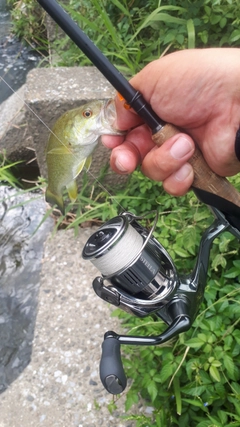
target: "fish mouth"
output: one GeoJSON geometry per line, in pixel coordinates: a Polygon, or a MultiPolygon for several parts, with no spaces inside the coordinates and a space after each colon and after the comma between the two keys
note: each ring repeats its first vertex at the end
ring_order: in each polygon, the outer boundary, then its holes
{"type": "Polygon", "coordinates": [[[105,134],[118,135],[123,135],[127,132],[120,130],[115,127],[116,113],[115,103],[113,99],[109,99],[105,101],[104,106],[102,112],[103,112],[102,116],[102,120],[103,131],[105,134]]]}

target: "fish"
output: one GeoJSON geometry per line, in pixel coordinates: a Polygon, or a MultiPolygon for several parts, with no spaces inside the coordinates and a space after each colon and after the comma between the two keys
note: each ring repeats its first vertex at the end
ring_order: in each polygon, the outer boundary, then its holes
{"type": "Polygon", "coordinates": [[[112,98],[107,100],[97,100],[88,102],[77,108],[65,112],[55,123],[51,131],[46,148],[46,156],[48,183],[45,195],[45,199],[49,203],[57,206],[64,215],[65,211],[64,203],[62,194],[65,187],[72,202],[76,200],[78,192],[76,179],[83,169],[89,170],[92,160],[92,154],[98,143],[100,136],[104,134],[113,135],[122,135],[125,133],[113,127],[116,116],[115,104],[112,98]]]}

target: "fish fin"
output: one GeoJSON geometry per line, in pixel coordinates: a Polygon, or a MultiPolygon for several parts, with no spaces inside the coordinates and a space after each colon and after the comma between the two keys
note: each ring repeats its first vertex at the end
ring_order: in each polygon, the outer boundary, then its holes
{"type": "Polygon", "coordinates": [[[81,161],[82,162],[78,165],[77,170],[77,172],[75,177],[77,177],[81,172],[84,166],[86,169],[86,171],[88,171],[91,165],[92,161],[92,157],[90,154],[90,156],[81,161]]]}
{"type": "MultiPolygon", "coordinates": [[[[78,191],[77,184],[75,180],[71,181],[66,187],[67,187],[68,194],[71,201],[74,202],[77,198],[78,191]]],[[[90,156],[83,160],[79,165],[77,169],[77,176],[80,174],[84,166],[88,170],[90,167],[92,161],[92,157],[90,154],[90,156]]]]}
{"type": "Polygon", "coordinates": [[[92,162],[92,155],[91,155],[88,157],[87,158],[85,162],[85,165],[84,165],[87,171],[89,170],[92,162]]]}
{"type": "Polygon", "coordinates": [[[45,200],[49,203],[53,205],[57,205],[60,210],[63,213],[61,214],[65,214],[65,211],[63,199],[61,195],[56,194],[52,193],[52,191],[47,187],[45,195],[45,200]]]}
{"type": "Polygon", "coordinates": [[[77,186],[77,184],[75,180],[74,180],[66,186],[67,188],[68,194],[71,201],[74,202],[77,198],[78,191],[77,186]]]}
{"type": "Polygon", "coordinates": [[[54,154],[54,155],[58,154],[62,155],[63,154],[72,154],[71,149],[66,146],[62,145],[64,146],[52,148],[51,150],[47,151],[47,154],[54,154]]]}
{"type": "Polygon", "coordinates": [[[81,172],[84,166],[85,166],[86,158],[85,159],[81,161],[79,165],[77,167],[77,171],[75,177],[77,177],[81,172]]]}

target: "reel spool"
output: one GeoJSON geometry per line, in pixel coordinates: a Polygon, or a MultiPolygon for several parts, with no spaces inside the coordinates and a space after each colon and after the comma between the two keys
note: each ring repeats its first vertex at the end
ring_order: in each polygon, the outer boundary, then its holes
{"type": "Polygon", "coordinates": [[[157,297],[159,303],[161,299],[165,303],[173,293],[178,283],[178,279],[175,267],[170,257],[166,251],[152,235],[154,229],[157,221],[157,215],[150,233],[135,220],[139,218],[129,213],[124,213],[107,222],[94,233],[89,239],[84,247],[82,255],[85,260],[90,260],[95,267],[101,272],[103,279],[118,287],[118,290],[123,292],[123,295],[140,299],[139,304],[145,304],[145,301],[152,300],[157,297]]]}
{"type": "Polygon", "coordinates": [[[85,260],[90,260],[102,274],[93,280],[93,288],[97,295],[104,300],[124,310],[140,317],[144,317],[153,312],[166,323],[167,327],[163,333],[157,336],[126,336],[110,331],[105,334],[102,346],[102,355],[100,365],[100,378],[107,391],[113,394],[120,394],[125,388],[127,383],[121,360],[120,344],[141,345],[155,345],[164,343],[180,333],[189,329],[197,315],[200,304],[203,298],[206,281],[210,250],[213,240],[223,231],[227,229],[236,237],[240,239],[240,232],[229,223],[224,214],[216,209],[212,208],[215,218],[214,222],[204,233],[200,243],[199,252],[194,270],[188,275],[180,276],[177,271],[170,256],[159,242],[152,235],[158,218],[157,214],[152,228],[149,233],[137,220],[144,217],[137,217],[130,213],[122,213],[101,226],[88,240],[83,249],[82,255],[85,260]]]}

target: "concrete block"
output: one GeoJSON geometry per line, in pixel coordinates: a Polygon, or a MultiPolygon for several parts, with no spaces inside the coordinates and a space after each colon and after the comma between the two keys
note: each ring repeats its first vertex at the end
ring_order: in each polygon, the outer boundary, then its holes
{"type": "MultiPolygon", "coordinates": [[[[76,108],[88,101],[98,99],[108,99],[114,96],[115,92],[113,88],[95,67],[75,67],[71,68],[65,67],[47,69],[45,68],[35,69],[28,73],[25,96],[25,100],[31,109],[26,112],[29,130],[32,136],[41,175],[45,177],[47,176],[46,162],[44,153],[49,136],[50,130],[53,126],[56,120],[66,111],[70,109],[76,108]]],[[[99,144],[94,153],[92,165],[90,170],[89,179],[92,180],[92,177],[98,177],[100,171],[109,161],[110,151],[99,144]]],[[[122,185],[126,182],[126,177],[121,177],[110,171],[105,182],[111,186],[122,185]]]]}
{"type": "Polygon", "coordinates": [[[27,161],[32,159],[36,155],[28,148],[32,148],[32,139],[28,129],[26,115],[26,111],[24,103],[25,84],[22,87],[1,104],[0,115],[0,153],[5,149],[7,158],[12,161],[23,160],[23,159],[27,161]]]}

